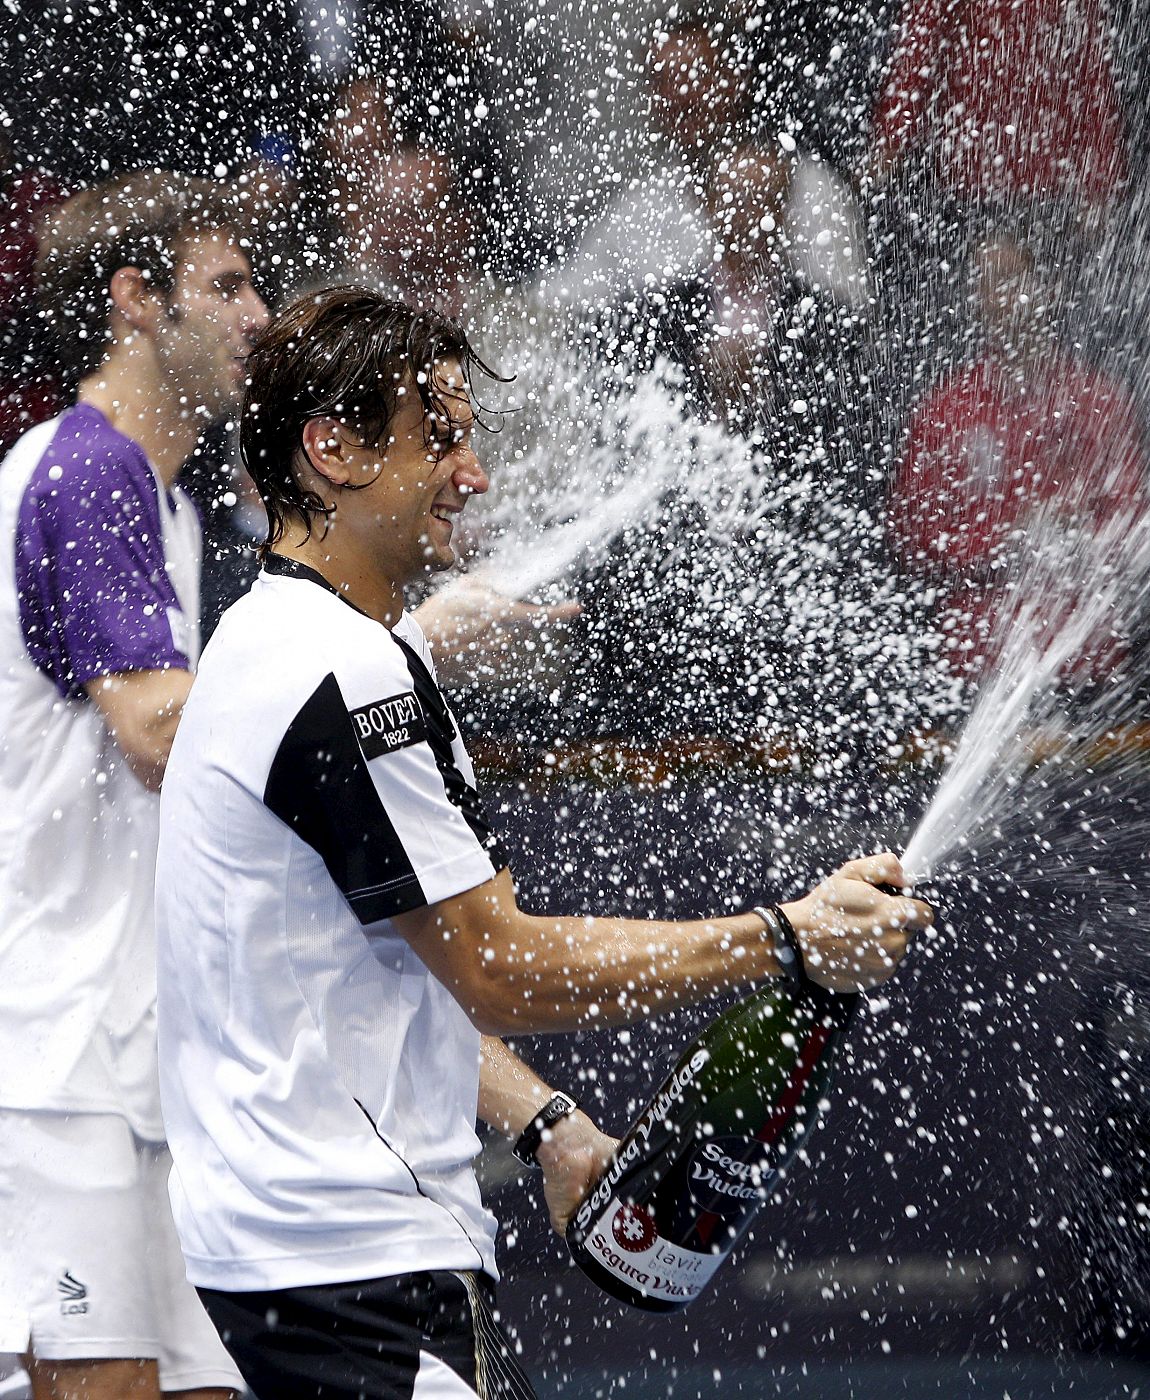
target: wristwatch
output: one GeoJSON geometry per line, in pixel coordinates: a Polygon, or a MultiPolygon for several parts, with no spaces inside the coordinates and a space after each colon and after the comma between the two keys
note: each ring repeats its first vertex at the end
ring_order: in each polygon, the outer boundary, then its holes
{"type": "Polygon", "coordinates": [[[773,951],[783,977],[791,987],[797,988],[807,981],[801,946],[796,933],[788,918],[776,904],[768,907],[756,906],[753,911],[764,923],[771,938],[773,951]]]}
{"type": "Polygon", "coordinates": [[[545,1131],[558,1121],[576,1111],[579,1106],[576,1100],[563,1092],[556,1092],[528,1123],[512,1147],[512,1154],[526,1166],[538,1166],[537,1155],[545,1131]]]}

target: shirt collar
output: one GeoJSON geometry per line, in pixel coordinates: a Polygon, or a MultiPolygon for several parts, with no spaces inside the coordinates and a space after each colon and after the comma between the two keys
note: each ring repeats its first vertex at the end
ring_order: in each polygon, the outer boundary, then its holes
{"type": "Polygon", "coordinates": [[[270,551],[264,555],[262,563],[263,571],[273,575],[303,579],[315,583],[336,597],[342,602],[364,617],[370,616],[356,605],[325,578],[321,573],[297,560],[270,551]]]}

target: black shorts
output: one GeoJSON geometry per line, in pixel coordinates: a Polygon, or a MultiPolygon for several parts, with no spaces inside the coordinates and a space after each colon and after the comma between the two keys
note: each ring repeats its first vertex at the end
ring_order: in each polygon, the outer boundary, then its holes
{"type": "Polygon", "coordinates": [[[419,1400],[421,1396],[438,1400],[534,1400],[534,1390],[515,1359],[513,1346],[497,1320],[492,1283],[484,1275],[435,1271],[349,1283],[239,1294],[204,1288],[197,1290],[223,1341],[258,1400],[419,1400]]]}

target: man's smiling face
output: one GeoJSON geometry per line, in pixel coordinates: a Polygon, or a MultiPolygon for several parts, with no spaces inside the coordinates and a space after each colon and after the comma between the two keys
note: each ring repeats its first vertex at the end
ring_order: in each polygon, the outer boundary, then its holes
{"type": "Polygon", "coordinates": [[[400,385],[388,439],[377,447],[357,447],[350,486],[362,488],[362,493],[342,500],[339,513],[346,518],[349,506],[378,541],[383,572],[400,586],[426,573],[443,571],[456,562],[455,537],[461,513],[471,495],[485,493],[489,480],[472,447],[475,418],[460,362],[446,359],[433,365],[434,394],[432,411],[426,411],[415,384],[408,379],[400,385]]]}

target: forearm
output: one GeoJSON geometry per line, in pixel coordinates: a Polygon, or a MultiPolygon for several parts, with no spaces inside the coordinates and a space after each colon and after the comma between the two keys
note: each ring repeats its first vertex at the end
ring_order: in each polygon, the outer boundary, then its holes
{"type": "MultiPolygon", "coordinates": [[[[517,1139],[535,1116],[552,1098],[554,1090],[498,1037],[484,1036],[482,1040],[478,1116],[491,1127],[512,1140],[517,1139]]],[[[578,1108],[544,1131],[536,1158],[545,1172],[560,1167],[570,1152],[587,1144],[609,1143],[583,1111],[578,1108]]]]}
{"type": "MultiPolygon", "coordinates": [[[[586,1114],[577,1108],[544,1130],[534,1158],[543,1174],[544,1193],[553,1227],[562,1235],[574,1210],[604,1170],[616,1145],[615,1140],[601,1132],[586,1114]]],[[[481,1049],[479,1117],[506,1136],[515,1140],[552,1096],[552,1088],[497,1038],[484,1036],[481,1049]]]]}
{"type": "Polygon", "coordinates": [[[478,1116],[495,1130],[512,1139],[518,1137],[531,1119],[551,1098],[553,1090],[497,1036],[483,1036],[481,1046],[480,1079],[478,1116]]]}
{"type": "Polygon", "coordinates": [[[464,940],[476,951],[468,961],[466,983],[456,983],[456,994],[482,1030],[495,1034],[538,1033],[624,1023],[780,973],[763,920],[753,913],[706,921],[658,922],[606,917],[556,917],[527,915],[516,907],[506,871],[495,883],[485,908],[450,909],[450,901],[440,908],[448,926],[457,912],[462,913],[464,940]]]}
{"type": "MultiPolygon", "coordinates": [[[[526,914],[518,909],[510,873],[506,868],[493,879],[449,899],[395,916],[394,922],[430,970],[448,988],[479,1029],[489,1035],[548,1032],[628,1022],[679,1005],[694,1003],[781,972],[775,953],[776,939],[786,928],[755,913],[691,922],[646,921],[607,917],[551,917],[526,914]]],[[[832,992],[860,991],[887,980],[905,951],[909,930],[931,925],[931,908],[919,901],[882,892],[881,886],[901,890],[907,879],[896,857],[884,853],[847,863],[800,899],[780,906],[798,941],[795,949],[808,976],[832,992]]]]}
{"type": "Polygon", "coordinates": [[[159,789],[192,680],[190,672],[173,668],[165,670],[118,673],[95,679],[85,687],[90,698],[101,712],[111,736],[140,782],[152,790],[159,789]]]}
{"type": "Polygon", "coordinates": [[[154,793],[160,790],[182,711],[182,704],[144,715],[128,735],[117,729],[111,730],[112,736],[133,772],[142,785],[154,793]]]}
{"type": "Polygon", "coordinates": [[[526,918],[523,940],[532,958],[521,963],[510,948],[493,958],[493,970],[507,982],[506,1010],[512,1026],[529,1023],[535,1031],[570,1030],[591,1025],[620,1025],[780,973],[762,920],[752,913],[723,919],[680,923],[605,918],[526,918]]]}

